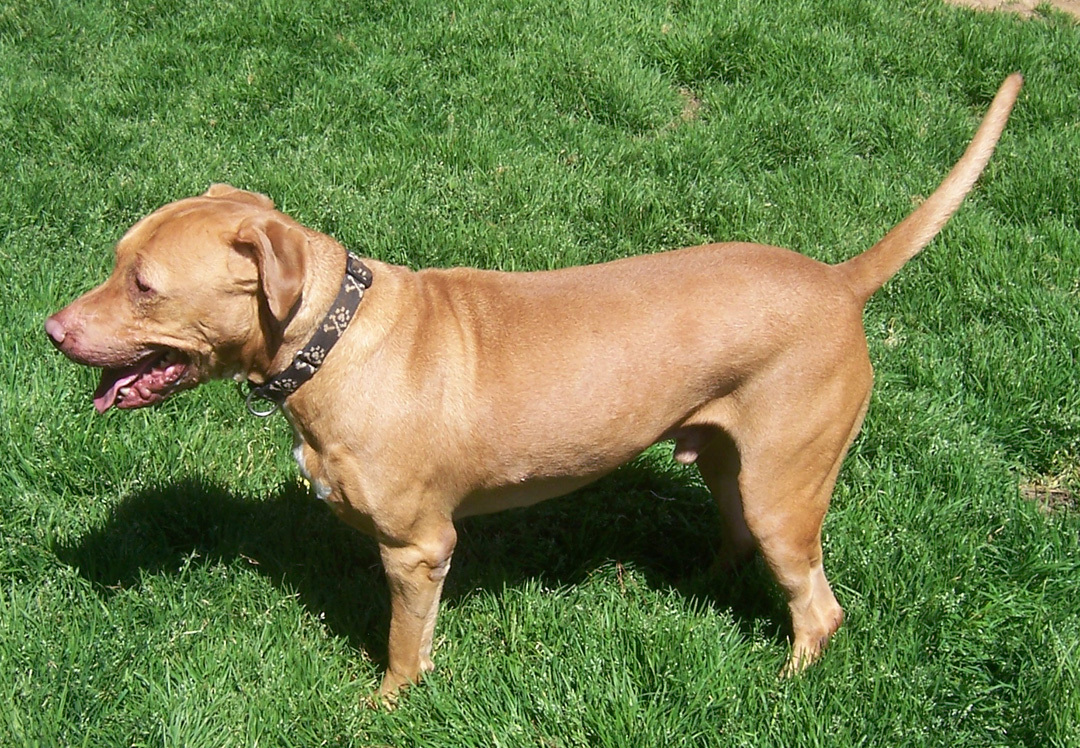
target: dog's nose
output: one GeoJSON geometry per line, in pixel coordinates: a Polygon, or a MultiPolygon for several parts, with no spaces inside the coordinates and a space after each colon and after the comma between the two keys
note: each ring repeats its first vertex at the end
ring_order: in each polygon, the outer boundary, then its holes
{"type": "Polygon", "coordinates": [[[67,336],[67,330],[61,321],[56,318],[60,315],[53,315],[46,320],[45,325],[45,331],[55,346],[60,347],[63,343],[67,336]]]}

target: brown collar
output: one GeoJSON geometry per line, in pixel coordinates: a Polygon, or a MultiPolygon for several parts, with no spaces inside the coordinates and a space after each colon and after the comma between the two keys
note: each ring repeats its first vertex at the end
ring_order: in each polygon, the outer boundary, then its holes
{"type": "Polygon", "coordinates": [[[342,336],[353,318],[366,290],[372,286],[373,274],[353,253],[347,253],[347,266],[337,297],[324,318],[308,342],[295,356],[288,368],[270,378],[260,386],[251,386],[246,398],[246,406],[249,412],[260,417],[270,416],[282,406],[287,397],[315,375],[329,352],[342,336]],[[257,399],[268,401],[270,406],[259,407],[256,403],[257,399]]]}

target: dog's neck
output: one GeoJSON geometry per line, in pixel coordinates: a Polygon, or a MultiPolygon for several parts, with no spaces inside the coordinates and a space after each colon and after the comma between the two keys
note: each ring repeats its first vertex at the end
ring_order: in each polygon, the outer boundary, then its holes
{"type": "Polygon", "coordinates": [[[284,403],[285,399],[316,374],[325,357],[341,338],[356,315],[366,290],[372,285],[373,275],[370,269],[353,254],[346,252],[339,244],[338,249],[345,255],[343,273],[340,258],[333,264],[338,268],[330,272],[311,272],[312,286],[327,278],[318,287],[304,288],[305,301],[282,333],[282,342],[267,365],[249,371],[248,380],[252,386],[247,401],[249,411],[257,415],[269,415],[284,403]],[[259,399],[268,401],[260,405],[259,399]]]}

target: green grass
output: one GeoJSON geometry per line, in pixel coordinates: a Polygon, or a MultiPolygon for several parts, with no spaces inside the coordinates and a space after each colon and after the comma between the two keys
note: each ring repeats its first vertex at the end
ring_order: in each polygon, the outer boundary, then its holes
{"type": "Polygon", "coordinates": [[[159,1],[14,2],[0,5],[0,274],[0,413],[7,464],[0,474],[0,744],[18,746],[511,746],[1080,745],[1080,511],[1042,512],[1019,492],[1027,482],[1080,492],[1080,281],[1080,26],[1057,14],[1026,21],[911,0],[548,0],[387,0],[232,3],[159,1]],[[658,448],[589,490],[539,507],[464,522],[437,632],[437,671],[392,713],[357,706],[376,687],[385,654],[388,602],[374,545],[341,525],[299,485],[284,421],[250,419],[231,385],[213,384],[151,410],[97,417],[89,403],[95,374],[72,366],[46,345],[43,318],[107,276],[113,243],[132,222],[161,204],[223,180],[271,194],[286,211],[364,254],[413,266],[465,264],[510,269],[558,267],[714,240],[749,238],[836,262],[866,248],[933,188],[962,151],[1001,79],[1020,68],[1028,80],[994,161],[944,235],[870,303],[865,320],[879,383],[866,425],[844,468],[826,527],[826,564],[849,618],[821,663],[793,681],[776,679],[788,647],[787,612],[760,562],[733,576],[708,572],[718,541],[717,517],[697,477],[658,448]]]}

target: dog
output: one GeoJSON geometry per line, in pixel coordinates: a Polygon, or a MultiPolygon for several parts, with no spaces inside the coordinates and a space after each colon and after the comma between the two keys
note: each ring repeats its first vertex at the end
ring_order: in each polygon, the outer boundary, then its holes
{"type": "Polygon", "coordinates": [[[815,659],[844,619],[822,567],[821,527],[842,460],[861,426],[869,402],[873,377],[861,315],[869,297],[934,238],[959,205],[991,157],[1023,82],[1017,72],[1004,81],[967,150],[934,193],[866,252],[835,266],[781,248],[744,243],[714,244],[546,272],[507,273],[464,268],[415,270],[351,256],[340,243],[291,219],[263,195],[215,183],[205,194],[165,205],[131,227],[116,245],[115,268],[109,279],[45,321],[48,338],[68,359],[103,370],[94,401],[98,411],[144,407],[213,378],[231,378],[251,384],[248,407],[262,415],[281,409],[295,432],[295,458],[316,492],[342,520],[376,538],[392,596],[388,664],[379,692],[388,699],[432,669],[432,641],[440,595],[456,543],[455,520],[564,495],[614,470],[657,441],[673,440],[675,460],[697,466],[721,513],[726,560],[735,563],[759,552],[788,601],[794,638],[784,673],[796,673],[815,659]]]}

